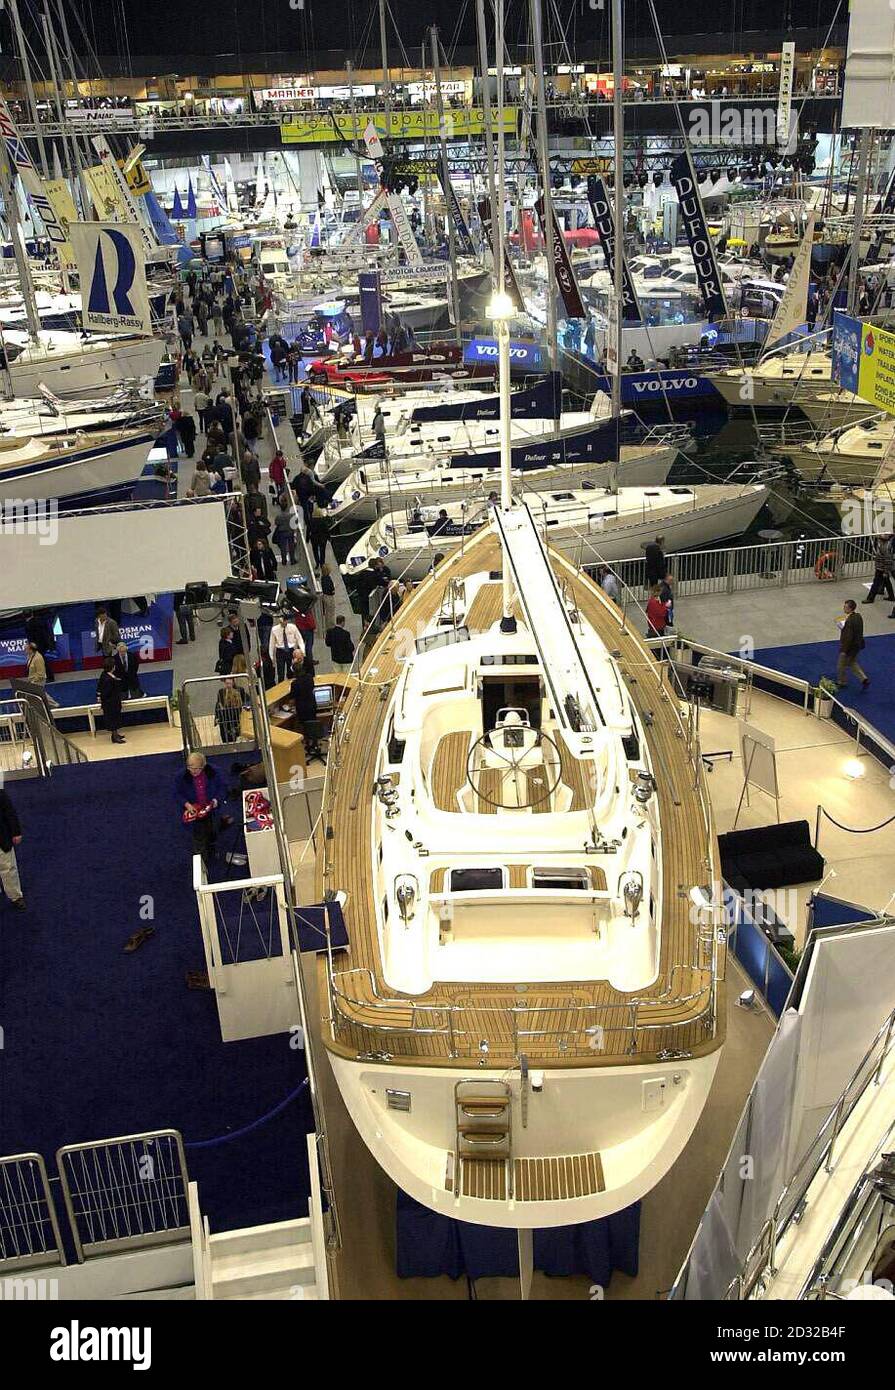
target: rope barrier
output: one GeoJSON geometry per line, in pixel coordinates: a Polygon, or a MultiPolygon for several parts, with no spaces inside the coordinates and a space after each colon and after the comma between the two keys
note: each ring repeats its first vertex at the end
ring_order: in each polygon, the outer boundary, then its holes
{"type": "Polygon", "coordinates": [[[895,814],[877,826],[866,828],[855,828],[846,826],[835,820],[822,806],[818,806],[818,813],[824,816],[839,829],[849,833],[862,834],[873,833],[884,828],[895,821],[895,814]]]}
{"type": "Polygon", "coordinates": [[[241,1138],[259,1128],[284,1111],[289,1104],[308,1086],[308,1079],[306,1076],[301,1083],[280,1102],[264,1115],[235,1131],[231,1133],[200,1141],[184,1142],[184,1148],[190,1150],[210,1148],[241,1138]]]}

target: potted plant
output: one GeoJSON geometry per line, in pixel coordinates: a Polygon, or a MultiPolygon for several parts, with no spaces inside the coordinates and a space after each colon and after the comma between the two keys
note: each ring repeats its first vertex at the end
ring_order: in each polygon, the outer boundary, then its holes
{"type": "Polygon", "coordinates": [[[819,718],[829,718],[832,712],[833,698],[837,692],[837,687],[834,681],[828,677],[821,677],[815,686],[811,686],[814,714],[819,718]]]}

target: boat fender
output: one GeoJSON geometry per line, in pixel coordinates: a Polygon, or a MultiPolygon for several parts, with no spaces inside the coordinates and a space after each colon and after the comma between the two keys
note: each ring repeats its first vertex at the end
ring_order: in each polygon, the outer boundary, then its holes
{"type": "Polygon", "coordinates": [[[820,581],[831,581],[835,579],[837,558],[835,552],[828,551],[820,554],[815,564],[814,570],[816,578],[820,581]]]}

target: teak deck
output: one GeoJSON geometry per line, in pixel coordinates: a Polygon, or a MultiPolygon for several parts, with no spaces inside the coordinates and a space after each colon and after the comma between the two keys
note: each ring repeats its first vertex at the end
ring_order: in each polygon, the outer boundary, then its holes
{"type": "MultiPolygon", "coordinates": [[[[663,679],[662,670],[635,634],[623,628],[621,612],[587,579],[556,555],[580,611],[619,660],[622,679],[644,723],[656,775],[663,858],[663,906],[659,974],[653,985],[634,996],[619,992],[606,981],[501,984],[437,983],[425,995],[409,996],[393,992],[383,980],[370,870],[375,757],[389,705],[381,689],[394,683],[402,671],[395,654],[402,628],[414,632],[438,613],[447,580],[495,570],[500,564],[498,540],[484,531],[441,565],[435,579],[410,593],[395,620],[370,651],[358,688],[348,697],[344,729],[326,787],[323,816],[326,851],[318,875],[319,897],[342,890],[347,896],[344,911],[350,950],[334,959],[335,997],[328,987],[326,953],[318,957],[327,1046],[344,1057],[371,1056],[408,1066],[511,1065],[522,1051],[537,1066],[586,1067],[642,1063],[669,1049],[701,1056],[722,1045],[724,1029],[722,946],[714,991],[709,963],[711,949],[691,919],[690,888],[717,881],[717,843],[712,829],[708,834],[676,697],[663,679]]],[[[438,807],[456,810],[456,794],[463,783],[470,732],[449,735],[452,743],[432,790],[438,807]]],[[[500,615],[501,585],[493,581],[475,597],[466,619],[470,630],[487,630],[500,615]]],[[[586,804],[581,765],[564,756],[564,776],[575,789],[575,806],[586,804]]],[[[443,891],[445,872],[434,868],[429,883],[433,892],[443,891]]],[[[510,888],[522,886],[524,868],[510,866],[510,888]]]]}

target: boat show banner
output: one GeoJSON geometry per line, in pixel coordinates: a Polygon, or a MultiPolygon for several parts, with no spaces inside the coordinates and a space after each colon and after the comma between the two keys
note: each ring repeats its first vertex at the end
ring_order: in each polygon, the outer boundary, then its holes
{"type": "MultiPolygon", "coordinates": [[[[569,319],[586,318],[586,314],[572,266],[568,248],[555,212],[552,210],[552,226],[549,233],[552,244],[552,254],[555,278],[569,319]]],[[[539,196],[536,206],[543,233],[546,241],[548,233],[545,223],[544,198],[539,196]]]]}
{"type": "Polygon", "coordinates": [[[685,151],[675,159],[671,167],[671,180],[677,194],[683,226],[693,258],[700,290],[707,316],[711,319],[727,318],[728,312],[721,279],[716,262],[713,244],[708,230],[689,151],[685,151]]]}
{"type": "Polygon", "coordinates": [[[895,416],[895,334],[865,323],[836,309],[833,316],[832,357],[832,377],[843,390],[850,391],[879,409],[895,416]]]}
{"type": "MultiPolygon", "coordinates": [[[[615,237],[613,212],[603,178],[597,175],[589,175],[587,183],[589,200],[601,248],[604,254],[609,275],[614,278],[615,256],[615,237]]],[[[622,260],[624,321],[632,323],[642,323],[642,316],[626,259],[622,260]]]]}
{"type": "MultiPolygon", "coordinates": [[[[285,145],[302,144],[311,145],[362,141],[369,124],[373,124],[380,138],[403,140],[429,138],[436,141],[441,132],[437,110],[419,110],[415,111],[392,111],[387,118],[385,112],[361,113],[316,111],[289,113],[280,124],[281,143],[285,145]]],[[[484,112],[482,108],[453,108],[445,112],[444,121],[447,138],[460,139],[470,136],[481,136],[484,131],[484,112]]],[[[516,136],[518,111],[517,107],[505,107],[503,113],[504,135],[516,136]]],[[[498,110],[492,109],[492,129],[498,129],[498,110]]]]}
{"type": "Polygon", "coordinates": [[[77,260],[82,291],[82,320],[84,329],[115,334],[141,334],[149,336],[152,332],[152,319],[147,287],[144,255],[139,229],[131,223],[75,222],[68,228],[77,260]]]}

